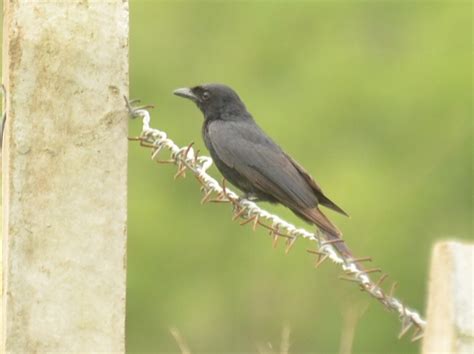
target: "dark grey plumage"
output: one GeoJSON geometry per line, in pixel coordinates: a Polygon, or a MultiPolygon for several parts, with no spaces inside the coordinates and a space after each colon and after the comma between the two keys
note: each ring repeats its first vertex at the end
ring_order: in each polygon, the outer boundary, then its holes
{"type": "MultiPolygon", "coordinates": [[[[205,119],[202,129],[203,138],[217,167],[226,179],[245,193],[246,197],[264,201],[283,204],[304,220],[318,226],[331,239],[339,239],[342,234],[320,210],[317,206],[320,204],[342,214],[347,215],[343,210],[328,198],[310,175],[294,160],[289,156],[269,137],[262,130],[256,123],[237,94],[230,87],[220,84],[205,84],[190,88],[177,89],[174,93],[179,96],[193,100],[203,113],[205,119]]],[[[335,243],[336,248],[345,256],[351,256],[351,253],[343,243],[335,243]]]]}

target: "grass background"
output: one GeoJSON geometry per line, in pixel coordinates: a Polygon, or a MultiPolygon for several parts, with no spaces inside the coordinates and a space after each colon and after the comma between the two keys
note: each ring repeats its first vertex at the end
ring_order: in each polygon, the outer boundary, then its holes
{"type": "MultiPolygon", "coordinates": [[[[397,294],[411,306],[424,312],[430,250],[436,239],[453,238],[472,241],[472,7],[471,1],[151,1],[131,0],[130,66],[131,96],[156,105],[151,125],[165,131],[181,146],[193,141],[205,152],[200,135],[202,116],[192,104],[170,94],[175,88],[206,82],[221,82],[234,86],[260,125],[313,175],[329,196],[353,216],[349,219],[327,213],[344,232],[346,240],[357,255],[374,257],[375,263],[401,284],[397,294]]],[[[221,205],[199,206],[200,192],[193,177],[173,183],[174,167],[151,164],[148,151],[131,143],[129,165],[129,219],[127,307],[127,352],[179,353],[179,349],[168,328],[177,327],[195,353],[255,353],[260,345],[278,347],[283,327],[291,328],[290,353],[338,353],[347,313],[367,309],[357,324],[352,353],[418,353],[420,344],[398,339],[399,320],[349,283],[338,281],[339,269],[328,262],[315,272],[312,258],[304,250],[311,245],[300,240],[286,257],[282,245],[273,250],[270,239],[262,229],[255,233],[232,222],[230,207],[221,205]]],[[[282,207],[268,207],[299,225],[306,226],[282,207]]],[[[139,134],[140,122],[130,122],[130,136],[139,134]]],[[[220,177],[214,167],[211,174],[220,177]]]]}
{"type": "MultiPolygon", "coordinates": [[[[472,181],[471,158],[472,134],[472,3],[453,1],[368,1],[364,2],[334,1],[131,1],[131,96],[156,105],[151,124],[166,131],[181,146],[193,141],[205,152],[200,135],[202,116],[194,105],[171,94],[172,89],[207,82],[223,82],[236,89],[260,125],[311,173],[330,196],[353,216],[350,220],[327,212],[340,227],[357,255],[374,257],[375,263],[401,284],[397,294],[410,305],[424,312],[430,248],[437,239],[446,238],[472,239],[472,181]]],[[[200,194],[194,178],[173,182],[174,167],[151,164],[148,152],[132,143],[130,150],[130,161],[127,344],[129,351],[178,352],[177,346],[167,329],[176,325],[195,353],[256,353],[256,343],[279,343],[283,325],[291,326],[291,353],[338,353],[346,308],[366,307],[366,296],[349,283],[337,281],[338,269],[328,263],[315,272],[305,242],[297,242],[293,251],[285,257],[282,246],[274,250],[264,230],[255,233],[230,221],[231,208],[221,205],[199,206],[200,194]]],[[[416,353],[419,345],[397,339],[399,320],[372,300],[356,329],[353,353],[416,353]]],[[[282,207],[271,209],[303,225],[282,207]]],[[[139,133],[139,122],[130,123],[131,135],[139,133]]]]}

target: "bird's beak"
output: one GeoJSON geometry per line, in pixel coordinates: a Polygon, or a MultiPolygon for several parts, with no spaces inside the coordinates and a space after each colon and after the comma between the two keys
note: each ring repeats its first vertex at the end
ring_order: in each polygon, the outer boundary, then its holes
{"type": "Polygon", "coordinates": [[[174,96],[175,95],[196,101],[198,100],[198,97],[194,94],[190,88],[180,88],[173,91],[174,96]]]}

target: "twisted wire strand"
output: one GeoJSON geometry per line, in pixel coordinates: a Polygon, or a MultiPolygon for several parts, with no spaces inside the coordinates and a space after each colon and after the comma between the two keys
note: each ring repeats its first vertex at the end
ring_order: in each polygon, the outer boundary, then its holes
{"type": "Polygon", "coordinates": [[[253,227],[262,226],[270,230],[270,235],[274,237],[274,242],[283,237],[287,239],[287,253],[298,238],[306,238],[316,243],[317,249],[307,251],[318,255],[317,266],[327,259],[340,266],[345,274],[341,279],[348,280],[356,283],[366,292],[381,303],[389,310],[398,314],[402,326],[399,338],[404,335],[414,326],[412,341],[420,339],[423,335],[426,322],[415,310],[409,308],[393,295],[396,282],[388,293],[380,286],[388,274],[383,274],[375,283],[368,274],[381,270],[377,269],[365,270],[357,264],[362,259],[346,259],[339,254],[330,242],[324,239],[318,229],[315,233],[300,228],[261,208],[252,201],[240,198],[237,194],[225,186],[224,180],[222,185],[206,172],[211,166],[214,160],[207,156],[200,156],[193,150],[192,145],[180,147],[169,138],[165,132],[150,127],[150,114],[148,110],[150,106],[133,108],[126,98],[128,108],[132,118],[141,117],[143,123],[141,136],[130,140],[139,140],[142,145],[153,149],[151,159],[157,162],[164,162],[176,164],[179,168],[175,178],[183,176],[186,170],[191,171],[200,182],[205,193],[202,203],[209,201],[212,193],[217,194],[217,198],[211,201],[232,203],[234,207],[234,219],[242,218],[246,219],[241,225],[253,222],[253,227]],[[165,149],[170,151],[170,160],[160,161],[157,156],[165,149]]]}

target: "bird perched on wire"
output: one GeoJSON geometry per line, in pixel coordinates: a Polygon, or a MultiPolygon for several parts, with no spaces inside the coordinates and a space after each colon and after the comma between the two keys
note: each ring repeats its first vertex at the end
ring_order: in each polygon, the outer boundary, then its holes
{"type": "Polygon", "coordinates": [[[345,257],[353,257],[351,252],[341,239],[342,234],[338,229],[319,209],[319,204],[347,216],[347,213],[328,198],[319,186],[303,167],[281,149],[257,124],[236,92],[228,86],[220,84],[203,84],[190,88],[181,88],[174,91],[175,95],[192,100],[202,112],[205,120],[202,129],[202,135],[205,143],[218,169],[227,180],[245,193],[244,198],[257,201],[267,201],[273,203],[279,203],[287,207],[302,219],[317,226],[326,236],[328,240],[333,242],[337,250],[345,257]]]}

